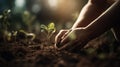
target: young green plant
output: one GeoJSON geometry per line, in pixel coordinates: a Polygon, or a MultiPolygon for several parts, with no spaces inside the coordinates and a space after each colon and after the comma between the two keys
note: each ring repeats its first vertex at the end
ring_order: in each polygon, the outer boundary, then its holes
{"type": "Polygon", "coordinates": [[[23,30],[19,30],[16,34],[16,36],[15,34],[16,38],[21,39],[25,40],[23,39],[28,40],[32,40],[30,41],[34,40],[36,35],[33,33],[29,33],[23,30]]]}
{"type": "Polygon", "coordinates": [[[47,25],[42,24],[41,27],[41,31],[44,31],[47,36],[47,40],[50,41],[50,39],[55,32],[56,32],[56,28],[54,22],[52,22],[47,25]]]}
{"type": "Polygon", "coordinates": [[[7,36],[11,35],[9,33],[9,28],[8,28],[10,24],[9,21],[9,17],[11,12],[10,8],[9,10],[4,10],[2,14],[1,16],[0,14],[0,29],[1,39],[2,37],[5,42],[7,38],[7,36]]]}
{"type": "Polygon", "coordinates": [[[24,23],[24,25],[27,25],[25,26],[28,31],[31,32],[32,32],[32,25],[34,21],[36,18],[36,16],[31,14],[29,11],[24,11],[24,13],[22,15],[22,19],[24,23]]]}

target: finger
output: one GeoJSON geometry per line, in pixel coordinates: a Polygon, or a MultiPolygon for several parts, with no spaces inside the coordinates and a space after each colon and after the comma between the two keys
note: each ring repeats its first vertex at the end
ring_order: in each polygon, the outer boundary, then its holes
{"type": "Polygon", "coordinates": [[[67,33],[66,37],[65,35],[60,44],[64,44],[63,45],[71,41],[69,37],[71,33],[70,31],[69,33],[67,33]]]}
{"type": "Polygon", "coordinates": [[[62,30],[56,35],[55,40],[56,43],[60,41],[61,37],[68,31],[66,30],[62,30]]]}
{"type": "Polygon", "coordinates": [[[64,33],[64,34],[61,38],[63,39],[73,30],[68,30],[68,31],[64,33]]]}
{"type": "Polygon", "coordinates": [[[60,42],[62,40],[61,37],[68,31],[66,30],[62,30],[56,35],[55,40],[55,47],[57,47],[57,46],[60,42]]]}

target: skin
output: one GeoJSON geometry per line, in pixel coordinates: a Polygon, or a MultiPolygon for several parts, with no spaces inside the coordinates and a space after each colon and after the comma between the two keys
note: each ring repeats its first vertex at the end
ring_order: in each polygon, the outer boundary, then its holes
{"type": "Polygon", "coordinates": [[[61,30],[57,35],[55,39],[55,47],[59,50],[66,49],[64,50],[69,50],[80,49],[84,47],[89,41],[99,36],[105,32],[111,29],[111,27],[114,32],[115,36],[119,42],[120,38],[120,26],[119,21],[120,23],[119,16],[120,18],[119,14],[120,10],[119,11],[120,7],[120,1],[118,0],[114,1],[104,0],[89,0],[87,4],[85,5],[80,13],[80,14],[77,20],[71,29],[67,30],[61,30]],[[70,38],[73,34],[75,37],[76,38],[70,38]]]}

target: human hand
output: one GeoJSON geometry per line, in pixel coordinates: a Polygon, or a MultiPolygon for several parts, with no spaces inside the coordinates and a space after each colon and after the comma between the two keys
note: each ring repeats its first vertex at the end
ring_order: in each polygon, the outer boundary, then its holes
{"type": "Polygon", "coordinates": [[[55,39],[55,44],[56,42],[55,46],[58,50],[62,50],[63,49],[68,50],[79,49],[83,47],[84,47],[85,44],[89,41],[89,37],[87,36],[89,36],[87,31],[85,30],[87,29],[81,28],[74,28],[76,29],[68,30],[63,30],[59,32],[55,39]]]}
{"type": "Polygon", "coordinates": [[[55,48],[59,48],[63,46],[64,45],[60,44],[61,41],[64,36],[68,34],[67,33],[71,30],[60,30],[58,34],[56,35],[55,40],[55,48]]]}

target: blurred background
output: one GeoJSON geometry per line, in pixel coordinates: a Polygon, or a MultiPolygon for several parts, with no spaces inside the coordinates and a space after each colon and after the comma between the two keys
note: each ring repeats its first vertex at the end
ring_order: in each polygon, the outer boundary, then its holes
{"type": "Polygon", "coordinates": [[[39,31],[40,27],[40,24],[47,24],[51,22],[54,22],[57,28],[57,30],[59,30],[63,28],[65,29],[70,28],[77,18],[79,14],[79,13],[82,8],[87,2],[89,0],[67,0],[69,1],[65,0],[0,0],[0,13],[1,15],[3,11],[9,9],[11,10],[11,14],[10,19],[11,27],[9,27],[13,30],[21,29],[25,29],[35,31],[39,31]]]}

